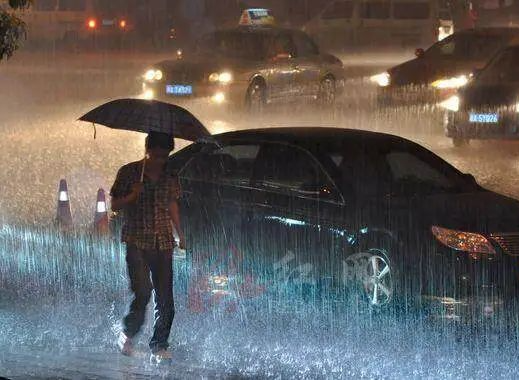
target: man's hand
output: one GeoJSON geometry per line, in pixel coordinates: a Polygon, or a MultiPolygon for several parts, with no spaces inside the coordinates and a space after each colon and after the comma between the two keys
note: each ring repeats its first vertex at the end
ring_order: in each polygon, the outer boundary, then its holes
{"type": "Polygon", "coordinates": [[[184,250],[186,249],[185,239],[184,238],[180,238],[179,241],[179,249],[184,250]]]}

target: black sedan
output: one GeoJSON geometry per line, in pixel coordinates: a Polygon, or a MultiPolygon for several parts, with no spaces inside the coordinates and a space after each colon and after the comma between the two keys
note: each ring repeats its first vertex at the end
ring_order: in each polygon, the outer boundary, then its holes
{"type": "Polygon", "coordinates": [[[480,28],[460,31],[436,43],[426,50],[417,49],[415,59],[403,63],[389,69],[383,73],[376,75],[370,79],[378,85],[378,99],[380,104],[388,104],[414,102],[433,102],[444,100],[467,84],[473,72],[484,67],[493,56],[501,49],[519,37],[519,28],[480,28]]]}
{"type": "Polygon", "coordinates": [[[494,59],[463,89],[456,95],[441,103],[446,110],[444,121],[445,125],[446,135],[451,138],[455,146],[462,146],[468,144],[471,139],[519,139],[519,46],[515,45],[507,48],[496,55],[494,59]]]}
{"type": "Polygon", "coordinates": [[[320,102],[325,105],[332,105],[342,86],[343,80],[343,65],[339,59],[329,54],[322,54],[312,40],[304,33],[300,31],[270,27],[250,27],[244,26],[232,29],[217,31],[202,38],[194,52],[178,52],[178,57],[155,64],[144,75],[143,89],[145,97],[179,101],[183,99],[206,98],[219,105],[231,103],[255,111],[261,111],[267,103],[307,100],[320,102]]]}
{"type": "Polygon", "coordinates": [[[413,306],[439,312],[441,316],[453,318],[468,316],[484,318],[497,313],[517,293],[519,258],[519,202],[480,187],[471,175],[463,174],[426,149],[402,138],[373,132],[327,128],[277,128],[226,133],[189,146],[171,156],[172,170],[179,173],[183,189],[182,203],[184,224],[189,237],[194,265],[200,268],[197,294],[205,292],[238,299],[244,294],[264,297],[271,305],[287,305],[291,301],[325,295],[335,300],[358,300],[369,309],[411,310],[413,306]]]}

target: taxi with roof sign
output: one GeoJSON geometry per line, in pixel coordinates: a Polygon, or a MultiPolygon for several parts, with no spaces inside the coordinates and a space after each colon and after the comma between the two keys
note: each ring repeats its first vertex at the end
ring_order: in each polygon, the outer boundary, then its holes
{"type": "Polygon", "coordinates": [[[327,106],[333,105],[337,96],[342,90],[344,79],[343,63],[335,56],[322,52],[310,37],[302,31],[276,27],[270,11],[262,9],[248,9],[240,17],[240,25],[234,28],[218,30],[205,35],[199,40],[194,51],[188,51],[152,65],[143,75],[143,94],[145,98],[179,102],[190,99],[208,99],[213,103],[219,105],[232,104],[254,112],[261,112],[267,104],[305,100],[327,106]]]}

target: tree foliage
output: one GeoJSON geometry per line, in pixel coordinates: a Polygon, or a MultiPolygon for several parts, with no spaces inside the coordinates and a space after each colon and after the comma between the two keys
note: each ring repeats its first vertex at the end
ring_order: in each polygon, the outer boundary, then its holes
{"type": "Polygon", "coordinates": [[[26,26],[25,24],[16,13],[17,10],[22,10],[27,8],[31,5],[33,0],[9,0],[6,5],[1,6],[0,11],[0,60],[11,57],[15,51],[19,48],[21,40],[26,36],[26,26]]]}

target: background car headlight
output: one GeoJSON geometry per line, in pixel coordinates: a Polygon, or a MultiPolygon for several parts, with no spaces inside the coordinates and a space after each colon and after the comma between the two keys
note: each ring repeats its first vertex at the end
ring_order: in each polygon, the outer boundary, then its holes
{"type": "Polygon", "coordinates": [[[215,83],[213,82],[218,82],[222,84],[227,84],[231,82],[232,82],[233,78],[232,74],[229,72],[223,72],[219,73],[212,73],[209,77],[209,81],[215,83]]]}
{"type": "Polygon", "coordinates": [[[440,106],[447,110],[455,112],[459,111],[460,104],[460,100],[459,96],[455,95],[440,103],[440,106]]]}
{"type": "Polygon", "coordinates": [[[437,226],[432,226],[431,230],[436,239],[443,244],[448,247],[456,250],[474,254],[480,254],[493,255],[497,253],[494,248],[487,238],[480,234],[460,231],[447,229],[437,226]]]}
{"type": "Polygon", "coordinates": [[[468,83],[469,79],[467,75],[463,75],[459,76],[445,79],[441,79],[436,81],[431,84],[434,88],[441,89],[456,89],[464,86],[468,83]]]}
{"type": "Polygon", "coordinates": [[[373,82],[377,84],[377,85],[381,87],[385,87],[389,86],[390,82],[390,75],[388,72],[384,72],[370,77],[371,82],[373,82]]]}
{"type": "Polygon", "coordinates": [[[147,81],[160,81],[163,77],[163,72],[160,70],[149,69],[144,75],[144,79],[147,81]]]}

